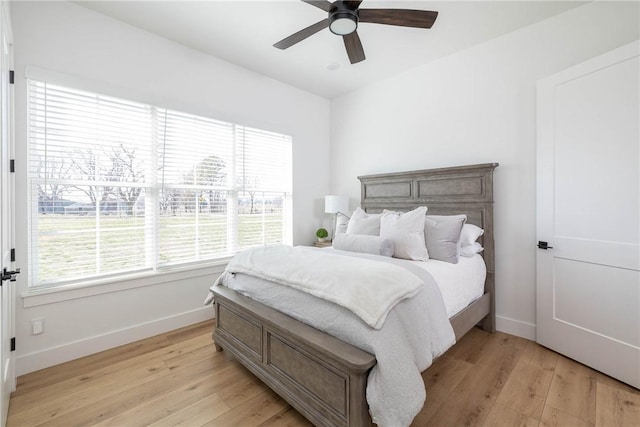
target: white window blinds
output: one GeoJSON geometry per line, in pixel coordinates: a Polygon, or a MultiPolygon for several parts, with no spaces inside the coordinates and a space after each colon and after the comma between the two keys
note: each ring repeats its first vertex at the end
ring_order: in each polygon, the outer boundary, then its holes
{"type": "Polygon", "coordinates": [[[238,129],[236,137],[238,153],[236,157],[238,195],[238,215],[240,232],[238,236],[238,248],[245,248],[258,245],[263,245],[273,242],[283,243],[286,225],[285,214],[289,202],[288,193],[281,190],[291,183],[291,151],[278,150],[279,147],[286,143],[285,136],[255,129],[245,127],[238,129]]]}
{"type": "Polygon", "coordinates": [[[249,128],[208,118],[31,80],[28,91],[29,119],[28,123],[29,175],[31,198],[31,269],[32,285],[53,285],[70,281],[120,275],[224,257],[246,247],[290,242],[291,172],[291,140],[289,136],[249,128]]]}

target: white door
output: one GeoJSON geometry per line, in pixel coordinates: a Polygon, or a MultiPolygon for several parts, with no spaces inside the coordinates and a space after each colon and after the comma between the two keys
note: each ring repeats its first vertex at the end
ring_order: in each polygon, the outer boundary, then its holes
{"type": "MultiPolygon", "coordinates": [[[[1,253],[0,268],[5,279],[5,269],[9,272],[13,271],[13,264],[11,260],[11,249],[13,245],[13,178],[10,172],[10,161],[12,148],[12,92],[9,81],[9,72],[11,64],[11,35],[6,3],[2,1],[0,9],[0,154],[0,249],[1,253]]],[[[1,426],[5,425],[8,411],[10,394],[15,388],[15,379],[14,358],[11,352],[10,340],[14,335],[14,283],[9,280],[3,280],[0,295],[0,371],[1,426]]],[[[13,276],[9,273],[7,277],[13,276]]]]}
{"type": "Polygon", "coordinates": [[[640,170],[639,166],[640,146],[640,73],[639,62],[640,42],[634,42],[543,80],[538,83],[537,238],[550,249],[537,249],[537,342],[591,367],[636,387],[640,387],[640,170]]]}

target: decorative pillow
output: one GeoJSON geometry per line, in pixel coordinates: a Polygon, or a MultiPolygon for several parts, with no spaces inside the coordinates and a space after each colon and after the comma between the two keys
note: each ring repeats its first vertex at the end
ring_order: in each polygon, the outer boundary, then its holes
{"type": "Polygon", "coordinates": [[[399,258],[414,260],[426,261],[429,257],[425,243],[424,235],[425,215],[428,209],[423,206],[415,209],[409,212],[403,213],[384,210],[380,219],[380,236],[392,240],[394,244],[394,257],[399,258]]]}
{"type": "Polygon", "coordinates": [[[346,234],[371,235],[378,236],[380,232],[380,222],[381,214],[368,214],[358,206],[353,213],[347,226],[346,234]]]}
{"type": "Polygon", "coordinates": [[[456,264],[458,261],[458,243],[463,226],[467,219],[466,215],[438,216],[433,216],[427,215],[425,221],[424,235],[429,258],[456,264]]]}
{"type": "Polygon", "coordinates": [[[341,234],[335,236],[333,243],[333,248],[336,249],[354,252],[366,253],[391,257],[394,252],[394,246],[393,241],[378,236],[351,234],[341,234]]]}
{"type": "Polygon", "coordinates": [[[484,248],[478,242],[474,242],[472,245],[468,245],[461,247],[460,252],[460,256],[469,257],[471,257],[483,251],[484,248]]]}
{"type": "Polygon", "coordinates": [[[462,228],[460,236],[460,247],[472,245],[478,238],[484,234],[484,230],[477,226],[472,224],[466,223],[462,228]]]}

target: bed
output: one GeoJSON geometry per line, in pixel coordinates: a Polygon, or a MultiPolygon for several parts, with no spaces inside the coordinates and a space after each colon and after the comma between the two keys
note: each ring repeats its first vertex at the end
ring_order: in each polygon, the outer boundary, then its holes
{"type": "MultiPolygon", "coordinates": [[[[313,423],[320,426],[368,426],[372,423],[366,398],[367,375],[377,361],[374,356],[351,345],[228,288],[214,287],[216,326],[212,335],[217,351],[227,351],[313,423]]],[[[429,206],[428,214],[441,215],[467,214],[467,222],[485,229],[480,241],[484,248],[483,254],[486,271],[484,294],[449,319],[457,340],[477,324],[489,332],[495,331],[494,257],[493,220],[493,171],[498,164],[485,164],[396,173],[361,176],[361,206],[367,213],[378,213],[384,209],[407,211],[419,206],[429,206]]]]}

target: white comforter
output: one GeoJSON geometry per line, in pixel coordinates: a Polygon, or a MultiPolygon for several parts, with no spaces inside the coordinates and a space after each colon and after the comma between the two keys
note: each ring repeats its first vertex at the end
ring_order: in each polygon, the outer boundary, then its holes
{"type": "Polygon", "coordinates": [[[385,263],[366,259],[341,256],[305,247],[292,247],[283,245],[257,248],[239,253],[228,264],[225,271],[229,273],[242,273],[292,287],[344,307],[355,314],[371,327],[378,329],[383,325],[390,310],[400,301],[413,296],[420,290],[423,282],[419,277],[405,269],[390,263],[385,263]]]}
{"type": "Polygon", "coordinates": [[[323,300],[294,288],[244,274],[225,273],[220,281],[223,285],[240,292],[264,304],[287,314],[301,321],[375,355],[377,363],[369,374],[367,386],[367,399],[373,421],[381,427],[392,426],[408,426],[423,406],[426,395],[421,372],[431,365],[432,361],[455,343],[454,333],[448,320],[440,292],[432,277],[425,271],[404,261],[378,256],[332,250],[333,254],[391,263],[405,268],[422,280],[421,288],[414,297],[400,301],[389,313],[380,330],[370,327],[351,311],[330,301],[323,300]]]}

